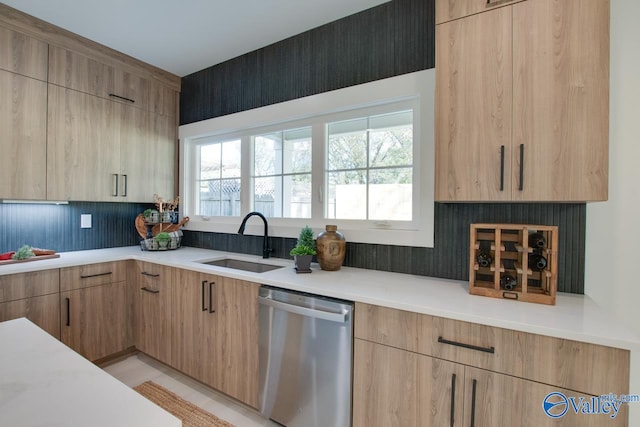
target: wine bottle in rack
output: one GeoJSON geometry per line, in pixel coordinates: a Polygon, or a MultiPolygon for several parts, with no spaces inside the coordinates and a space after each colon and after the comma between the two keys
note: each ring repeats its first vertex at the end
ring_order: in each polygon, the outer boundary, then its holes
{"type": "Polygon", "coordinates": [[[500,285],[503,289],[508,290],[512,290],[516,288],[517,282],[514,276],[513,276],[509,274],[505,274],[500,277],[500,285]]]}
{"type": "Polygon", "coordinates": [[[530,234],[528,239],[529,247],[533,248],[534,249],[541,249],[545,247],[546,245],[546,240],[543,234],[541,233],[534,233],[530,234]]]}
{"type": "Polygon", "coordinates": [[[528,260],[529,268],[535,271],[540,271],[544,270],[547,266],[547,260],[542,254],[538,252],[533,252],[535,253],[530,254],[528,260]]]}
{"type": "Polygon", "coordinates": [[[476,261],[481,268],[488,268],[491,266],[493,259],[491,255],[489,242],[485,241],[481,241],[479,245],[479,250],[476,256],[476,261]]]}
{"type": "Polygon", "coordinates": [[[478,265],[482,268],[486,268],[490,267],[492,262],[492,258],[489,252],[485,251],[480,251],[477,256],[476,258],[478,265]]]}

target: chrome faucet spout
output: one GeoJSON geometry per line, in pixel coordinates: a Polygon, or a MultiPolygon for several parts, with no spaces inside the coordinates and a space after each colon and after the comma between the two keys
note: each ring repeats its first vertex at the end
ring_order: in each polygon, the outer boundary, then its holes
{"type": "Polygon", "coordinates": [[[247,221],[251,216],[257,216],[261,218],[264,223],[263,249],[263,258],[269,258],[269,254],[272,250],[268,245],[268,225],[266,217],[262,213],[253,211],[255,212],[251,212],[244,217],[237,234],[243,235],[244,233],[247,221]]]}

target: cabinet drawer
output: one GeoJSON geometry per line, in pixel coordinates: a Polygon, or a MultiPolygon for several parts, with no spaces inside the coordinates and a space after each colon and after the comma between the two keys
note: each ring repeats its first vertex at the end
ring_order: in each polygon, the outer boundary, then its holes
{"type": "Polygon", "coordinates": [[[502,6],[523,1],[524,0],[436,0],[436,24],[440,24],[449,21],[467,16],[483,12],[502,6]]]}
{"type": "Polygon", "coordinates": [[[0,26],[0,69],[12,72],[44,81],[47,79],[47,43],[41,41],[15,31],[0,26]]]}
{"type": "Polygon", "coordinates": [[[527,356],[524,362],[524,377],[539,382],[556,385],[581,392],[596,395],[601,395],[610,393],[621,394],[628,394],[629,388],[630,351],[604,346],[532,334],[526,334],[526,340],[527,356]]]}
{"type": "Polygon", "coordinates": [[[147,288],[151,290],[157,290],[162,283],[169,283],[171,280],[171,270],[164,266],[156,264],[143,262],[137,262],[136,280],[140,288],[147,288]]]}
{"type": "Polygon", "coordinates": [[[0,302],[4,302],[13,301],[38,296],[51,294],[59,292],[59,269],[47,270],[0,276],[0,302]]]}
{"type": "Polygon", "coordinates": [[[412,351],[417,351],[417,342],[418,338],[417,329],[417,319],[418,315],[416,313],[361,303],[356,303],[355,314],[354,337],[390,346],[412,351]]]}
{"type": "Polygon", "coordinates": [[[420,315],[418,322],[419,335],[418,352],[424,354],[451,361],[516,376],[522,376],[525,354],[525,339],[527,334],[515,331],[449,319],[420,315]]]}
{"type": "Polygon", "coordinates": [[[92,264],[60,269],[60,287],[61,291],[67,291],[123,281],[126,280],[128,262],[125,261],[111,262],[92,264]]]}

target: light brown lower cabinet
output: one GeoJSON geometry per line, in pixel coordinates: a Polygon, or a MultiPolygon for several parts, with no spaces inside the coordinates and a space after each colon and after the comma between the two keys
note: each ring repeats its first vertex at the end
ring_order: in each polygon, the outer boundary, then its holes
{"type": "Polygon", "coordinates": [[[124,350],[132,345],[128,312],[128,285],[126,281],[113,283],[69,291],[61,292],[60,298],[62,311],[61,341],[88,359],[94,361],[124,350]]]}
{"type": "Polygon", "coordinates": [[[259,285],[248,282],[185,270],[173,269],[173,313],[172,366],[202,382],[252,407],[258,407],[258,317],[257,297],[259,285]]]}
{"type": "Polygon", "coordinates": [[[172,274],[173,309],[174,315],[172,345],[172,366],[190,376],[213,387],[215,383],[215,358],[214,350],[217,318],[215,308],[218,277],[181,269],[173,269],[172,274]]]}
{"type": "Polygon", "coordinates": [[[602,403],[597,397],[508,375],[501,374],[363,340],[355,339],[353,427],[365,426],[430,427],[454,426],[477,427],[530,427],[563,426],[567,427],[626,426],[628,406],[622,405],[618,414],[612,419],[613,412],[593,414],[583,413],[594,408],[602,412],[602,403]],[[566,408],[566,413],[557,419],[548,416],[543,409],[544,398],[553,393],[548,402],[560,404],[549,409],[551,415],[560,415],[566,408]]]}
{"type": "Polygon", "coordinates": [[[214,387],[254,408],[258,408],[258,297],[259,285],[254,283],[224,277],[220,277],[216,287],[216,326],[214,352],[214,361],[216,370],[214,387]]]}
{"type": "Polygon", "coordinates": [[[7,302],[0,303],[0,322],[25,317],[56,338],[60,339],[60,311],[59,296],[57,292],[56,294],[39,296],[7,302]]]}
{"type": "Polygon", "coordinates": [[[26,317],[53,336],[59,339],[60,335],[59,274],[58,269],[31,272],[0,276],[0,321],[10,320],[22,317],[26,317]]]}
{"type": "Polygon", "coordinates": [[[137,268],[135,281],[136,285],[136,335],[135,344],[137,349],[165,363],[172,365],[172,356],[171,352],[173,312],[172,273],[171,268],[151,263],[140,262],[136,264],[137,268]]]}

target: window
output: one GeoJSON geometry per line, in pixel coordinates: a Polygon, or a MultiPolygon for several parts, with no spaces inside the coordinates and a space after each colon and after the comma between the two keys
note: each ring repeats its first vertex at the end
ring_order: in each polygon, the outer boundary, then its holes
{"type": "Polygon", "coordinates": [[[241,212],[240,196],[241,192],[241,140],[236,140],[222,142],[204,143],[198,147],[199,173],[197,181],[199,185],[199,195],[196,206],[196,214],[206,216],[238,216],[241,212]]]}
{"type": "MultiPolygon", "coordinates": [[[[435,70],[424,71],[391,78],[181,126],[180,131],[181,162],[180,179],[182,202],[181,215],[191,217],[186,229],[236,234],[242,216],[251,211],[260,211],[268,218],[270,236],[297,237],[302,226],[309,225],[318,233],[328,224],[336,224],[351,242],[374,243],[432,247],[433,243],[433,114],[435,70]]],[[[246,233],[262,234],[262,223],[248,223],[246,233]]]]}
{"type": "Polygon", "coordinates": [[[328,161],[326,178],[328,192],[325,210],[327,219],[341,219],[395,221],[412,221],[413,131],[413,111],[409,110],[332,123],[328,125],[327,157],[328,161]]]}
{"type": "Polygon", "coordinates": [[[312,160],[311,141],[311,127],[270,133],[253,137],[253,149],[252,160],[254,165],[253,172],[253,210],[261,212],[268,217],[293,218],[311,218],[312,160]]]}

